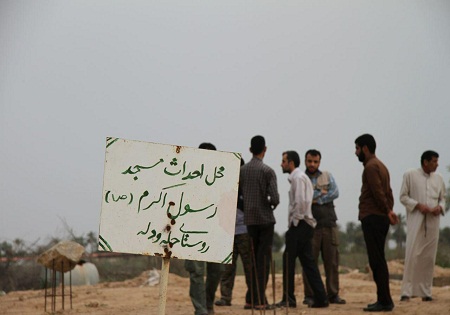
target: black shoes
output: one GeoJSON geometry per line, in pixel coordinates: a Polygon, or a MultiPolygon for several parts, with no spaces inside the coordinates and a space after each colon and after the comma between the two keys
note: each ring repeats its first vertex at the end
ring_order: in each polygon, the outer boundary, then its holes
{"type": "Polygon", "coordinates": [[[422,301],[427,302],[434,300],[431,298],[433,297],[428,296],[427,297],[423,297],[422,300],[422,301]]]}
{"type": "Polygon", "coordinates": [[[337,295],[331,298],[329,298],[329,303],[332,304],[346,304],[346,300],[345,300],[341,298],[337,295]]]}
{"type": "Polygon", "coordinates": [[[229,301],[227,301],[223,299],[220,299],[214,302],[216,303],[213,303],[217,306],[231,306],[231,302],[229,301]]]}
{"type": "Polygon", "coordinates": [[[265,304],[261,305],[254,305],[253,309],[258,310],[272,310],[276,307],[273,305],[267,304],[263,305],[265,304]]]}
{"type": "MultiPolygon", "coordinates": [[[[271,310],[275,309],[276,305],[265,304],[261,305],[253,305],[253,307],[251,303],[247,303],[244,305],[244,309],[249,310],[249,309],[262,310],[271,310]]],[[[230,303],[229,305],[231,305],[230,303]]]]}
{"type": "Polygon", "coordinates": [[[283,300],[279,302],[274,305],[279,308],[284,307],[296,308],[297,306],[295,301],[290,301],[288,302],[284,300],[283,300]]]}
{"type": "Polygon", "coordinates": [[[310,305],[314,303],[314,302],[313,298],[309,297],[305,297],[302,303],[305,305],[310,305]]]}
{"type": "Polygon", "coordinates": [[[383,312],[392,311],[394,307],[394,305],[392,304],[384,305],[377,302],[376,303],[370,304],[365,308],[364,307],[363,311],[368,312],[383,312]]]}
{"type": "Polygon", "coordinates": [[[308,307],[313,308],[325,308],[329,306],[329,302],[328,301],[320,302],[316,302],[318,301],[314,302],[313,303],[308,305],[308,307]]]}

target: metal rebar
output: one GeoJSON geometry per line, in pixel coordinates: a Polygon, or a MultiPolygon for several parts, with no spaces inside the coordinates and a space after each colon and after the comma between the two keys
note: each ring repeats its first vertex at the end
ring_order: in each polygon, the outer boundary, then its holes
{"type": "Polygon", "coordinates": [[[288,275],[289,273],[288,269],[289,265],[289,256],[287,250],[285,254],[286,256],[286,261],[285,266],[286,270],[285,281],[286,282],[285,285],[286,293],[285,291],[286,307],[286,314],[288,314],[289,304],[289,300],[288,287],[289,289],[288,283],[289,279],[288,275]]]}
{"type": "Polygon", "coordinates": [[[62,306],[63,311],[65,307],[65,295],[64,278],[64,260],[61,260],[61,284],[62,306]]]}
{"type": "Polygon", "coordinates": [[[71,310],[73,308],[72,305],[72,265],[71,267],[72,263],[70,262],[69,261],[70,273],[69,278],[70,290],[69,288],[70,292],[70,306],[71,310]]]}
{"type": "MultiPolygon", "coordinates": [[[[273,257],[271,254],[271,262],[272,280],[273,301],[274,305],[276,304],[275,289],[276,288],[275,283],[275,263],[273,259],[273,257]]],[[[273,310],[274,315],[276,314],[276,307],[274,307],[273,310]]]]}
{"type": "Polygon", "coordinates": [[[49,269],[45,268],[45,278],[44,282],[45,292],[44,294],[45,298],[44,307],[46,313],[47,310],[47,278],[48,270],[49,269]]]}

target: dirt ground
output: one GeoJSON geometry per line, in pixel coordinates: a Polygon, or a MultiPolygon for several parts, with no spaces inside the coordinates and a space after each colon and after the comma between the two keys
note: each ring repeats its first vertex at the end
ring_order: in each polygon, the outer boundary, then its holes
{"type": "MultiPolygon", "coordinates": [[[[57,298],[56,309],[58,314],[87,314],[110,315],[134,314],[138,315],[151,314],[159,314],[159,285],[151,286],[145,285],[148,273],[146,272],[134,279],[121,282],[103,283],[92,286],[73,286],[72,310],[69,297],[65,297],[65,310],[62,310],[61,296],[57,298]]],[[[363,314],[362,308],[367,304],[375,301],[375,287],[370,275],[356,271],[351,271],[340,276],[341,286],[341,297],[347,300],[347,305],[333,305],[325,309],[311,309],[300,303],[296,309],[288,308],[288,314],[300,314],[304,315],[323,314],[363,314]]],[[[391,290],[395,304],[395,308],[391,314],[415,314],[419,315],[444,314],[450,314],[450,286],[433,287],[433,302],[422,302],[420,298],[415,298],[407,302],[399,302],[400,294],[400,280],[391,280],[391,290]]],[[[0,298],[0,314],[40,315],[49,313],[44,311],[44,290],[10,292],[0,298]]],[[[169,280],[165,314],[176,315],[188,315],[195,313],[188,294],[189,279],[170,274],[169,280]]],[[[264,314],[260,311],[244,310],[245,281],[243,276],[237,276],[233,296],[232,306],[215,307],[215,315],[239,315],[264,314]]],[[[281,274],[277,274],[275,282],[275,300],[279,301],[282,291],[281,274]]],[[[303,286],[300,274],[296,279],[296,288],[297,300],[301,302],[303,297],[303,286]]],[[[450,270],[436,267],[435,276],[442,279],[450,279],[450,270]]],[[[391,274],[401,275],[402,265],[397,262],[390,262],[390,270],[391,274]]],[[[287,314],[286,309],[278,309],[264,312],[266,314],[287,314]]],[[[273,301],[272,284],[270,280],[267,292],[269,301],[273,301]]],[[[66,295],[70,289],[66,287],[66,295]]],[[[48,303],[47,310],[51,309],[48,303]]]]}

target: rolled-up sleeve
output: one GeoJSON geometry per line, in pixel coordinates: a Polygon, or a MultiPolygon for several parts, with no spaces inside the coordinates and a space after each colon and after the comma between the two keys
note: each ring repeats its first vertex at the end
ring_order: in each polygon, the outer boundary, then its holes
{"type": "Polygon", "coordinates": [[[329,182],[329,188],[327,193],[322,195],[317,199],[317,203],[320,204],[325,204],[331,202],[339,197],[339,192],[338,187],[332,175],[330,173],[329,182]]]}

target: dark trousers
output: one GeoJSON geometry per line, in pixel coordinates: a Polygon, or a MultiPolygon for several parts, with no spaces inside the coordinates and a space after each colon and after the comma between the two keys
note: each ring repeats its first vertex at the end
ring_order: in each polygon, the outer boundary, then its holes
{"type": "MultiPolygon", "coordinates": [[[[312,247],[314,259],[318,263],[319,254],[321,254],[326,277],[326,289],[329,300],[330,299],[337,297],[339,293],[339,272],[338,229],[337,227],[323,227],[314,229],[314,235],[312,241],[312,247]]],[[[313,292],[307,280],[305,273],[303,271],[304,287],[305,297],[313,298],[313,292]]]]}
{"type": "Polygon", "coordinates": [[[258,305],[263,305],[267,303],[265,292],[268,280],[268,276],[270,271],[271,254],[274,231],[274,224],[268,224],[264,225],[248,225],[247,228],[250,239],[253,245],[254,261],[255,262],[252,274],[253,300],[253,304],[258,305]]]}
{"type": "Polygon", "coordinates": [[[303,220],[301,220],[296,227],[291,225],[285,235],[286,243],[285,250],[283,256],[283,300],[286,301],[286,293],[287,291],[288,301],[293,302],[297,302],[294,294],[295,288],[295,264],[297,257],[299,258],[305,275],[314,294],[314,300],[319,303],[327,302],[327,298],[325,290],[317,264],[315,261],[312,251],[312,240],[314,229],[303,220]]]}
{"type": "Polygon", "coordinates": [[[386,238],[389,228],[389,219],[387,216],[369,215],[361,220],[362,227],[368,255],[369,265],[373,274],[373,278],[377,288],[377,302],[383,305],[389,305],[393,304],[390,292],[389,281],[389,273],[384,251],[385,247],[386,238]]]}
{"type": "Polygon", "coordinates": [[[234,241],[232,263],[226,265],[220,282],[221,299],[226,301],[231,302],[237,266],[237,261],[239,254],[241,257],[242,263],[245,275],[245,278],[247,286],[247,290],[245,298],[245,302],[249,304],[251,303],[251,297],[250,292],[252,275],[251,277],[252,267],[251,254],[249,237],[247,233],[243,234],[239,234],[234,236],[234,241]]]}
{"type": "Polygon", "coordinates": [[[213,310],[214,306],[215,293],[219,284],[223,268],[222,264],[209,262],[199,261],[185,260],[185,268],[190,274],[190,287],[189,292],[195,311],[195,315],[207,314],[209,310],[213,310]],[[206,271],[206,282],[204,278],[206,271]]]}

